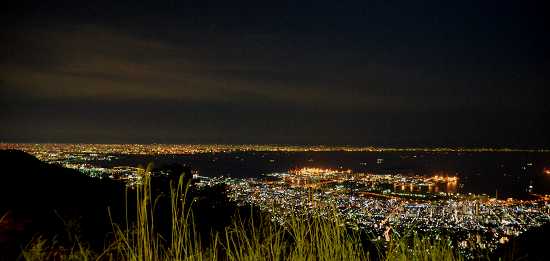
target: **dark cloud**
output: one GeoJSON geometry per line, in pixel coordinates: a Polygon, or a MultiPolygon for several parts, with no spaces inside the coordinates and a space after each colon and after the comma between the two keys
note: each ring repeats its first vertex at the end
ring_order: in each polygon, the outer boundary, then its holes
{"type": "Polygon", "coordinates": [[[541,17],[533,6],[508,2],[469,4],[370,3],[357,6],[320,2],[301,4],[290,1],[271,6],[251,2],[226,4],[198,1],[136,4],[89,3],[83,6],[60,2],[45,6],[39,2],[24,5],[3,16],[6,26],[2,33],[0,60],[0,88],[3,122],[11,122],[0,130],[0,139],[32,141],[179,142],[237,142],[400,144],[516,145],[535,146],[547,144],[543,124],[548,108],[545,93],[547,65],[541,17]]]}

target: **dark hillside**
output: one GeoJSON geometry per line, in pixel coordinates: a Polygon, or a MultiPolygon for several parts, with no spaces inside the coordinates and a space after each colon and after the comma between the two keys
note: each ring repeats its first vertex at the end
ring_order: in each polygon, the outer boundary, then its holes
{"type": "MultiPolygon", "coordinates": [[[[42,162],[33,156],[21,151],[11,150],[0,150],[0,162],[2,166],[0,170],[0,217],[4,216],[0,225],[0,260],[14,260],[33,237],[39,236],[50,239],[54,238],[60,244],[68,247],[72,246],[77,238],[91,249],[101,251],[109,241],[112,234],[112,222],[125,225],[126,215],[125,210],[128,209],[128,221],[135,220],[136,206],[134,190],[126,189],[124,184],[108,179],[91,178],[77,171],[60,166],[42,162]]],[[[241,218],[247,219],[252,211],[249,207],[238,208],[226,199],[224,186],[219,186],[214,188],[197,190],[190,188],[187,203],[192,203],[195,223],[202,239],[207,241],[213,231],[222,231],[230,224],[234,213],[240,213],[241,218]]],[[[191,182],[191,172],[189,167],[176,163],[153,168],[152,189],[152,197],[156,199],[155,218],[156,231],[167,236],[171,228],[170,183],[174,183],[180,175],[184,175],[183,183],[191,182]]]]}
{"type": "Polygon", "coordinates": [[[0,226],[0,251],[3,258],[12,259],[17,253],[33,236],[40,235],[47,237],[55,236],[58,241],[71,240],[76,236],[94,245],[103,245],[103,238],[111,228],[108,213],[108,207],[114,210],[113,217],[121,217],[120,211],[124,203],[124,185],[111,180],[91,178],[82,174],[77,171],[45,163],[24,152],[12,150],[1,150],[0,155],[0,216],[4,216],[0,226]]]}

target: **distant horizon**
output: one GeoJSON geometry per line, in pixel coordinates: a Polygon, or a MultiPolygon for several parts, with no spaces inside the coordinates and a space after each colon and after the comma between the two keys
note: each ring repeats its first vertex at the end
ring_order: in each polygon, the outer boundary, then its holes
{"type": "Polygon", "coordinates": [[[231,147],[246,146],[299,147],[308,148],[325,148],[329,151],[336,151],[340,148],[347,148],[359,151],[373,149],[371,150],[402,151],[429,150],[448,151],[464,151],[469,152],[482,151],[501,151],[524,152],[550,152],[550,148],[544,147],[524,147],[502,146],[455,146],[445,145],[431,146],[413,145],[409,146],[389,145],[364,145],[342,144],[307,144],[273,143],[118,143],[114,142],[110,143],[80,142],[8,142],[0,140],[0,148],[7,145],[92,145],[134,145],[157,146],[215,146],[227,146],[231,147]]]}

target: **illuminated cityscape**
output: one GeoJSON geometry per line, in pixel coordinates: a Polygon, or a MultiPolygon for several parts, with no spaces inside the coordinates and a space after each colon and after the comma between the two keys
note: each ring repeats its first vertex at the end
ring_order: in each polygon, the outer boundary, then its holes
{"type": "Polygon", "coordinates": [[[465,256],[472,256],[476,251],[493,250],[502,244],[528,230],[550,222],[550,201],[546,198],[525,201],[513,199],[498,200],[487,196],[456,193],[457,177],[408,177],[397,175],[380,175],[313,168],[305,168],[284,173],[267,174],[266,177],[273,177],[277,179],[237,179],[225,178],[203,179],[198,185],[210,186],[222,183],[227,185],[230,191],[229,196],[235,201],[241,204],[253,204],[273,214],[276,221],[283,223],[289,215],[304,215],[315,213],[331,217],[335,212],[351,226],[360,229],[365,229],[382,239],[389,240],[387,232],[390,229],[398,234],[408,233],[411,229],[434,236],[451,236],[465,256]],[[438,191],[439,184],[445,189],[438,191]]]}
{"type": "MultiPolygon", "coordinates": [[[[221,175],[206,177],[194,169],[195,186],[199,188],[220,185],[226,186],[229,198],[240,205],[255,205],[271,214],[274,220],[283,224],[289,215],[308,215],[314,213],[329,217],[335,214],[344,219],[349,226],[361,230],[368,231],[381,241],[389,240],[391,233],[402,234],[411,229],[434,237],[449,236],[465,256],[473,257],[481,251],[491,251],[526,231],[550,222],[550,195],[532,193],[533,185],[529,185],[529,199],[501,198],[486,194],[479,194],[461,191],[461,177],[443,172],[435,172],[431,175],[415,174],[360,172],[345,168],[302,167],[298,166],[284,171],[268,173],[252,178],[234,178],[221,175]]],[[[182,154],[186,155],[205,154],[215,162],[217,156],[240,152],[252,153],[259,152],[312,152],[317,153],[337,151],[342,153],[357,152],[403,153],[410,152],[456,153],[469,152],[508,152],[547,153],[542,151],[471,149],[448,149],[444,148],[430,149],[402,149],[317,146],[319,147],[260,145],[153,145],[107,144],[1,144],[1,149],[19,149],[32,154],[44,161],[75,169],[89,176],[120,180],[131,186],[142,179],[138,174],[144,167],[122,165],[100,166],[102,162],[115,162],[125,155],[149,155],[154,158],[163,155],[182,154]]],[[[374,160],[374,166],[382,166],[387,163],[379,157],[374,160]]],[[[533,168],[533,163],[528,162],[521,169],[533,168]]],[[[234,160],[241,161],[245,156],[234,156],[234,160]]],[[[543,168],[543,174],[549,174],[548,168],[543,168]]],[[[361,161],[360,166],[370,165],[361,161]]]]}

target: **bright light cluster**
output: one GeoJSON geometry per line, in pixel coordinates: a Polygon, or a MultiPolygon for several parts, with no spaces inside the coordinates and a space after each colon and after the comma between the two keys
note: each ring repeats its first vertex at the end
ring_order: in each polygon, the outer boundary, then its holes
{"type": "Polygon", "coordinates": [[[454,176],[442,176],[436,175],[432,177],[431,180],[437,182],[456,182],[458,181],[458,177],[454,176]]]}
{"type": "Polygon", "coordinates": [[[295,169],[290,171],[291,174],[294,174],[308,176],[323,176],[329,174],[350,174],[352,170],[337,170],[320,168],[310,167],[303,167],[305,168],[295,169]]]}

